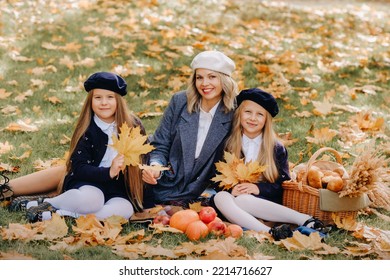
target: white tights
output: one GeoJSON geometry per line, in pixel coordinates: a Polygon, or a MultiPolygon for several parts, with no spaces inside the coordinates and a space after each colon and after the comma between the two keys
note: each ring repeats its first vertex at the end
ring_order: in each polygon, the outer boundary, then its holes
{"type": "Polygon", "coordinates": [[[312,217],[301,213],[276,203],[248,194],[243,194],[236,197],[225,191],[221,191],[216,194],[214,198],[215,204],[220,212],[231,222],[240,225],[240,226],[251,230],[260,231],[270,231],[269,227],[259,221],[257,218],[268,221],[294,224],[301,225],[306,221],[312,217]]]}
{"type": "Polygon", "coordinates": [[[83,215],[90,214],[95,214],[100,221],[113,215],[117,215],[128,219],[135,213],[131,203],[126,199],[118,197],[111,198],[104,204],[104,193],[99,189],[90,185],[85,185],[77,189],[72,189],[67,191],[56,197],[44,199],[57,209],[57,213],[62,216],[71,216],[76,218],[83,215]]]}

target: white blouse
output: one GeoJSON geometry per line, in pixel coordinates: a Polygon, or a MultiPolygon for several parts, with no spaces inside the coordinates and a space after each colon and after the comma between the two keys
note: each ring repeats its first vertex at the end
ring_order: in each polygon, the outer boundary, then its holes
{"type": "Polygon", "coordinates": [[[258,157],[262,140],[262,134],[252,139],[243,134],[242,139],[242,148],[245,158],[245,163],[252,161],[256,161],[258,157]]]}
{"type": "MultiPolygon", "coordinates": [[[[108,137],[108,145],[113,143],[112,138],[113,134],[117,135],[117,130],[115,121],[110,124],[107,123],[103,121],[95,115],[94,116],[94,120],[97,125],[108,137]]],[[[107,149],[99,165],[99,167],[110,167],[112,163],[112,161],[117,155],[118,154],[116,150],[110,146],[107,146],[107,149]]]]}
{"type": "Polygon", "coordinates": [[[201,107],[200,109],[199,124],[197,138],[196,147],[195,158],[198,158],[202,149],[203,146],[206,138],[214,116],[220,102],[220,100],[209,112],[205,112],[201,107]]]}

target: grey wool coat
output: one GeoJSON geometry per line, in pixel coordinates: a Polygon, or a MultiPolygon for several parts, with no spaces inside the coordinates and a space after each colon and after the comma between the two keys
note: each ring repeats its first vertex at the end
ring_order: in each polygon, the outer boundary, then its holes
{"type": "Polygon", "coordinates": [[[195,154],[199,120],[199,112],[191,113],[187,112],[187,99],[186,92],[182,91],[173,95],[158,127],[151,139],[151,143],[155,148],[150,154],[150,163],[157,162],[165,166],[170,166],[171,170],[163,172],[156,185],[149,186],[153,189],[155,203],[167,203],[171,201],[182,200],[190,200],[198,198],[210,183],[210,179],[215,175],[215,163],[221,159],[226,139],[230,131],[233,115],[233,111],[225,113],[223,109],[223,102],[220,103],[213,118],[211,125],[199,157],[195,160],[195,154]]]}

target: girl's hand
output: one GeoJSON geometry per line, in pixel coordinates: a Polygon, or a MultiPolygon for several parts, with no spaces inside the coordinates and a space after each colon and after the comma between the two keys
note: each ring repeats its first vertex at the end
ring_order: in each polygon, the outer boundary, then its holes
{"type": "Polygon", "coordinates": [[[232,195],[235,196],[237,196],[243,194],[252,194],[257,195],[261,192],[259,192],[259,188],[255,184],[251,183],[243,183],[235,185],[232,190],[232,195]]]}
{"type": "Polygon", "coordinates": [[[145,169],[143,170],[142,171],[142,177],[143,181],[147,183],[152,185],[156,185],[157,183],[157,178],[159,178],[161,174],[161,171],[149,170],[145,169]]]}
{"type": "Polygon", "coordinates": [[[124,167],[124,155],[118,154],[113,160],[110,169],[110,176],[112,179],[119,175],[119,173],[124,167]]]}

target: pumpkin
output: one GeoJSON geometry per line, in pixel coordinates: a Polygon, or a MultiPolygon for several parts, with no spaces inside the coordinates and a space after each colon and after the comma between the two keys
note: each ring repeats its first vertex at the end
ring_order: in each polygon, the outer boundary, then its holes
{"type": "Polygon", "coordinates": [[[192,222],[197,221],[199,220],[199,216],[197,212],[191,209],[184,209],[186,210],[181,210],[177,212],[176,212],[171,216],[169,224],[171,228],[172,227],[175,228],[184,232],[186,231],[188,225],[192,222]]]}
{"type": "Polygon", "coordinates": [[[185,233],[190,240],[194,241],[198,240],[207,236],[209,232],[206,224],[200,220],[196,221],[194,221],[189,224],[186,229],[185,233]]]}
{"type": "Polygon", "coordinates": [[[234,238],[239,238],[243,235],[243,231],[242,227],[236,224],[231,224],[227,226],[227,228],[225,232],[225,237],[229,237],[230,236],[234,238]]]}

